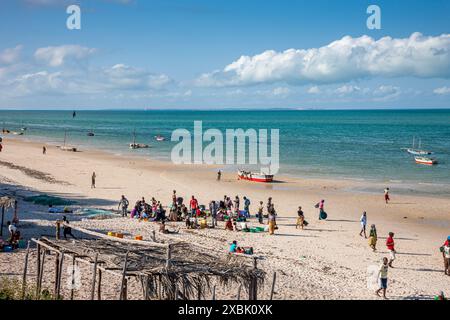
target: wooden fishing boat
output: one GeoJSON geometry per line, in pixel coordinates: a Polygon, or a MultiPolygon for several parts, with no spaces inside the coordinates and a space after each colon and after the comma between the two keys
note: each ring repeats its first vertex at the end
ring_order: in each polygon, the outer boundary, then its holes
{"type": "Polygon", "coordinates": [[[255,173],[247,171],[239,170],[238,173],[238,179],[241,180],[246,180],[256,182],[268,183],[273,182],[273,179],[274,175],[269,175],[262,173],[255,173]]]}
{"type": "Polygon", "coordinates": [[[129,144],[130,149],[136,149],[149,148],[150,146],[146,144],[136,143],[136,133],[134,130],[133,135],[133,142],[129,144]]]}
{"type": "Polygon", "coordinates": [[[435,159],[424,157],[415,157],[415,161],[417,164],[428,165],[434,165],[438,164],[438,161],[435,159]]]}

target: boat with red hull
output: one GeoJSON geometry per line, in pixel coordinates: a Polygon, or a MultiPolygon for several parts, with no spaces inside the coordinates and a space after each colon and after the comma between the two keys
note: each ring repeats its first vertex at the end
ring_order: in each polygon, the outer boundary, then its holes
{"type": "Polygon", "coordinates": [[[438,164],[438,161],[435,159],[424,157],[415,157],[415,162],[418,164],[426,165],[430,165],[430,166],[438,164]]]}
{"type": "Polygon", "coordinates": [[[238,179],[241,180],[246,180],[256,182],[268,183],[273,182],[273,179],[274,175],[269,175],[262,173],[256,173],[245,171],[238,171],[238,179]]]}

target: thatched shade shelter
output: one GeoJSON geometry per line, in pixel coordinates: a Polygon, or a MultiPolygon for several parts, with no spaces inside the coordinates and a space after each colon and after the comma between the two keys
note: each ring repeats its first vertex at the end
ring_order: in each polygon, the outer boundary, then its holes
{"type": "MultiPolygon", "coordinates": [[[[112,274],[122,279],[120,299],[127,299],[127,279],[134,277],[142,286],[142,293],[145,300],[161,299],[166,300],[174,300],[178,299],[189,300],[206,298],[207,292],[215,292],[215,288],[211,290],[211,280],[216,279],[215,283],[221,285],[225,288],[233,283],[247,291],[251,300],[257,300],[258,287],[263,284],[265,277],[265,272],[256,267],[256,259],[254,264],[250,263],[253,259],[244,259],[238,256],[224,254],[218,255],[185,242],[153,242],[118,239],[100,234],[94,239],[79,239],[71,241],[58,240],[58,232],[56,239],[42,238],[38,240],[32,239],[38,246],[39,253],[41,248],[55,252],[59,256],[65,256],[86,263],[94,265],[95,270],[112,274]]],[[[93,235],[98,233],[71,225],[76,230],[93,235]]],[[[92,288],[96,286],[94,274],[92,288]]],[[[92,300],[94,297],[94,289],[92,289],[92,300]]],[[[60,267],[54,272],[59,274],[60,267]]],[[[37,277],[42,279],[42,274],[37,277]]],[[[55,288],[56,293],[60,289],[55,288]]]]}

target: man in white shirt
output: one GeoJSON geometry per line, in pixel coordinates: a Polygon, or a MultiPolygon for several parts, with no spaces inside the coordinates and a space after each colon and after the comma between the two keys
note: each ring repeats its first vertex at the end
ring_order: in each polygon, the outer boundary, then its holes
{"type": "Polygon", "coordinates": [[[9,221],[8,220],[7,225],[8,229],[10,238],[9,238],[8,242],[12,243],[14,241],[17,231],[17,227],[9,221]]]}

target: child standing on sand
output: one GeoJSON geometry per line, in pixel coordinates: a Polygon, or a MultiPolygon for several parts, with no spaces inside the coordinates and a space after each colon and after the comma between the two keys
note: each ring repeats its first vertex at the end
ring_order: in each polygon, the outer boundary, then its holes
{"type": "Polygon", "coordinates": [[[391,190],[388,188],[387,187],[384,191],[384,196],[386,204],[388,204],[390,200],[389,191],[391,190]]]}
{"type": "Polygon", "coordinates": [[[388,249],[390,253],[389,266],[389,267],[393,268],[392,264],[393,262],[396,258],[396,251],[394,247],[394,241],[393,236],[394,238],[394,234],[393,232],[389,232],[389,235],[386,242],[387,249],[388,249]]]}
{"type": "Polygon", "coordinates": [[[363,214],[360,219],[361,226],[361,230],[359,235],[360,235],[361,237],[364,232],[364,236],[367,240],[366,231],[367,217],[367,213],[365,212],[363,212],[363,214]]]}
{"type": "Polygon", "coordinates": [[[380,280],[380,287],[376,292],[377,295],[380,296],[380,292],[383,291],[383,298],[386,299],[386,295],[388,276],[388,260],[385,256],[383,259],[383,263],[380,267],[379,271],[378,276],[380,280]]]}
{"type": "Polygon", "coordinates": [[[263,209],[264,211],[263,201],[260,201],[260,204],[258,208],[258,220],[260,224],[264,224],[263,217],[263,209]]]}

